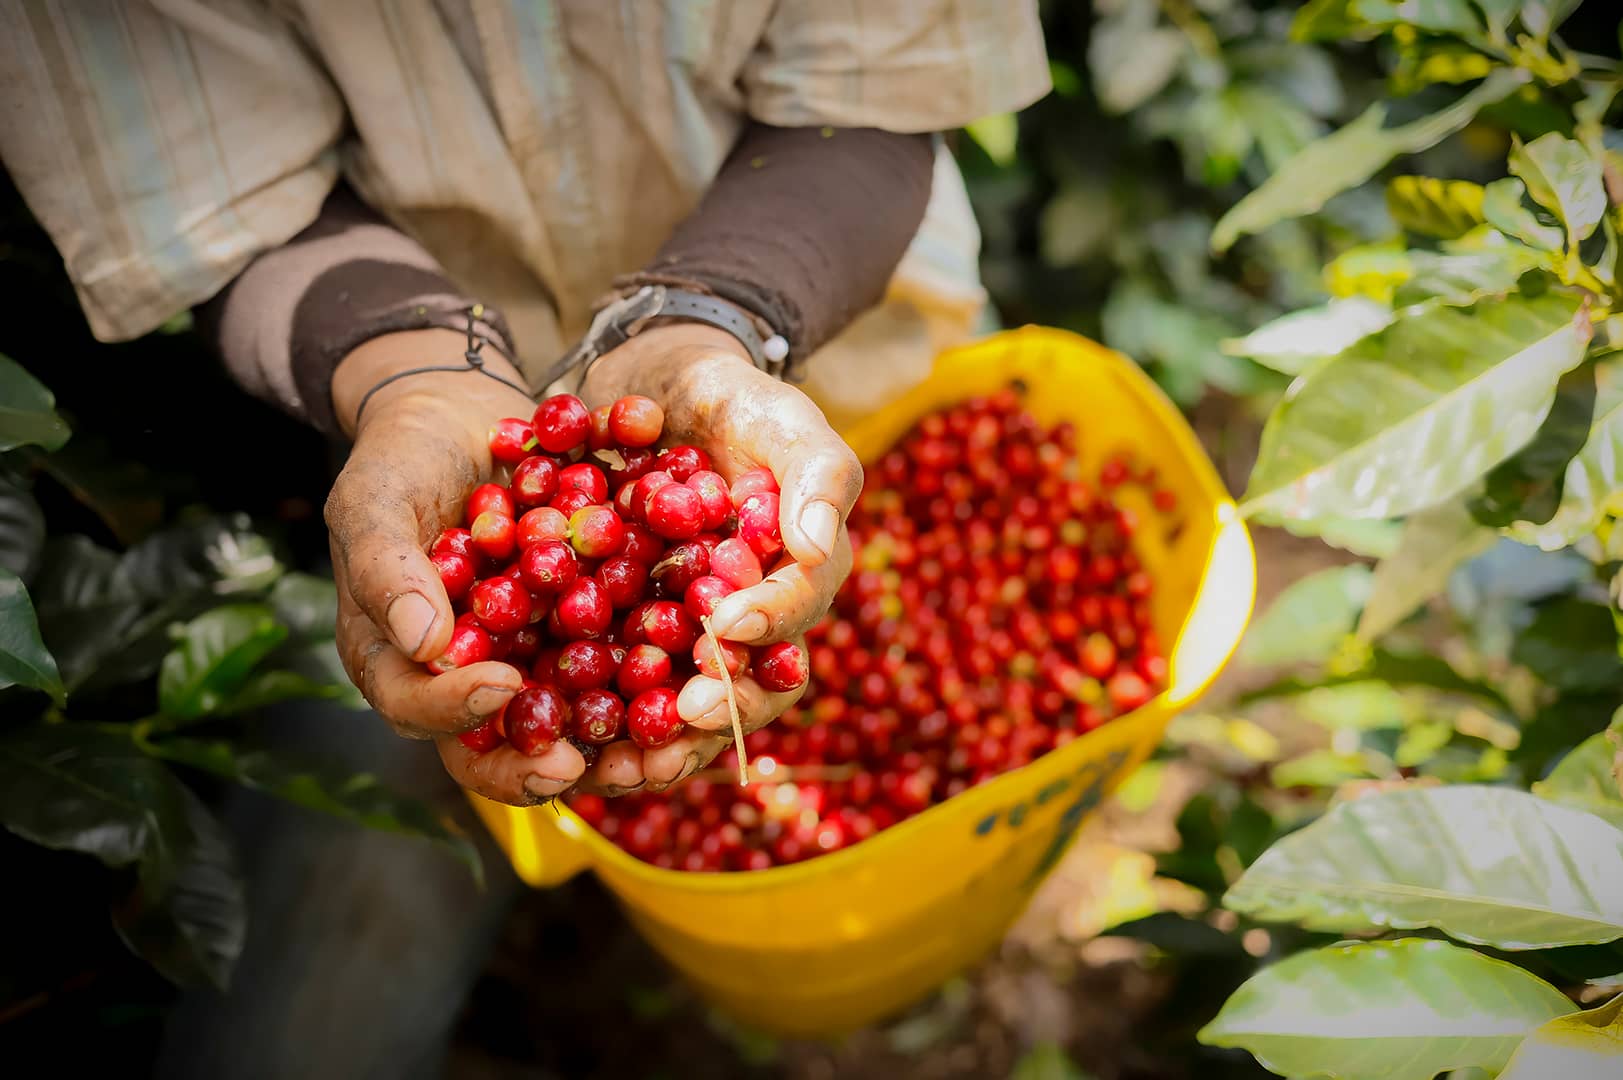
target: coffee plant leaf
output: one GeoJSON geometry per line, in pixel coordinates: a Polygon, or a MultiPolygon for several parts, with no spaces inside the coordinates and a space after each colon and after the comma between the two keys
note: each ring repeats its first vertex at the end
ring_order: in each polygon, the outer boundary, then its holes
{"type": "Polygon", "coordinates": [[[1602,732],[1586,739],[1561,759],[1546,778],[1533,784],[1531,789],[1535,795],[1589,812],[1623,830],[1623,792],[1614,773],[1617,755],[1623,742],[1617,733],[1602,732]]]}
{"type": "Polygon", "coordinates": [[[1388,306],[1364,297],[1336,298],[1323,305],[1290,313],[1263,325],[1243,337],[1226,339],[1222,343],[1222,350],[1229,355],[1240,356],[1287,375],[1299,375],[1313,363],[1338,354],[1369,335],[1390,325],[1396,316],[1388,306]]]}
{"type": "Polygon", "coordinates": [[[1575,250],[1598,226],[1608,206],[1601,162],[1580,143],[1555,132],[1549,132],[1528,143],[1513,145],[1509,158],[1509,171],[1523,181],[1531,198],[1560,219],[1566,228],[1569,249],[1575,250]]]}
{"type": "Polygon", "coordinates": [[[65,701],[66,691],[57,664],[43,642],[34,608],[22,580],[9,570],[0,569],[0,687],[22,686],[45,691],[59,703],[65,701]]]}
{"type": "Polygon", "coordinates": [[[1586,339],[1578,299],[1553,292],[1536,299],[1520,297],[1463,308],[1428,307],[1404,313],[1392,326],[1367,338],[1300,378],[1269,418],[1244,500],[1247,514],[1267,511],[1285,517],[1402,517],[1455,496],[1534,437],[1549,410],[1561,375],[1581,362],[1586,339]]]}
{"type": "Polygon", "coordinates": [[[22,480],[0,471],[0,567],[29,583],[38,567],[45,539],[45,525],[43,513],[32,493],[22,480]]]}
{"type": "Polygon", "coordinates": [[[1558,506],[1544,523],[1518,522],[1509,527],[1512,538],[1548,551],[1566,547],[1594,531],[1606,515],[1623,509],[1623,356],[1610,356],[1596,364],[1594,374],[1596,393],[1593,408],[1593,419],[1587,439],[1564,469],[1558,506]]]}
{"type": "Polygon", "coordinates": [[[1452,181],[1423,176],[1406,175],[1394,178],[1386,187],[1386,201],[1389,214],[1400,227],[1413,234],[1440,239],[1454,239],[1467,233],[1485,221],[1482,213],[1483,189],[1481,185],[1465,181],[1452,181]]]}
{"type": "Polygon", "coordinates": [[[1550,1020],[1528,1034],[1499,1076],[1499,1080],[1545,1080],[1556,1077],[1585,1080],[1623,1075],[1623,994],[1619,994],[1603,1005],[1550,1020]]]}
{"type": "Polygon", "coordinates": [[[1299,953],[1263,969],[1244,983],[1197,1037],[1204,1044],[1247,1049],[1271,1071],[1294,1077],[1330,1077],[1339,1080],[1428,1080],[1449,1069],[1476,1067],[1497,1070],[1507,1062],[1524,1036],[1544,1022],[1573,1011],[1571,1003],[1553,986],[1515,966],[1439,940],[1404,939],[1341,945],[1299,953]]]}
{"type": "Polygon", "coordinates": [[[1394,790],[1338,804],[1319,820],[1275,844],[1250,867],[1224,898],[1226,907],[1259,920],[1297,923],[1315,931],[1347,932],[1375,927],[1398,929],[1433,927],[1461,941],[1510,950],[1602,943],[1623,937],[1623,831],[1594,815],[1508,788],[1463,786],[1394,790]]]}
{"type": "Polygon", "coordinates": [[[287,627],[277,620],[271,607],[265,604],[231,604],[209,610],[186,624],[174,648],[164,657],[159,675],[159,710],[174,720],[190,720],[217,712],[243,686],[253,668],[288,637],[287,627]]]}
{"type": "Polygon", "coordinates": [[[1371,588],[1371,570],[1360,563],[1323,569],[1289,585],[1251,625],[1241,645],[1239,657],[1246,664],[1258,666],[1326,660],[1354,626],[1371,588]]]}
{"type": "Polygon", "coordinates": [[[9,357],[0,354],[0,451],[8,451],[24,445],[35,445],[47,450],[54,450],[66,443],[70,435],[70,429],[55,410],[55,399],[50,390],[9,357]]]}
{"type": "Polygon", "coordinates": [[[1362,640],[1373,641],[1403,621],[1429,599],[1444,590],[1454,569],[1496,543],[1498,534],[1475,521],[1462,501],[1453,501],[1418,512],[1406,520],[1396,552],[1376,564],[1369,597],[1355,631],[1362,640]]]}
{"type": "Polygon", "coordinates": [[[1499,529],[1520,520],[1533,524],[1546,524],[1560,506],[1567,468],[1590,439],[1598,390],[1595,367],[1583,363],[1560,377],[1552,407],[1531,442],[1485,475],[1482,492],[1469,501],[1469,514],[1479,523],[1499,529]]]}

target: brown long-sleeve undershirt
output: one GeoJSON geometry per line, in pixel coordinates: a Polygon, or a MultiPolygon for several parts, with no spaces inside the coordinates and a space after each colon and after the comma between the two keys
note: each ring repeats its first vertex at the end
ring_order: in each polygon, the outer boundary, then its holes
{"type": "MultiPolygon", "coordinates": [[[[790,343],[792,363],[802,360],[882,297],[886,284],[922,220],[930,189],[933,159],[932,137],[867,129],[778,128],[752,123],[746,128],[694,213],[681,223],[648,266],[615,280],[621,290],[655,282],[713,293],[762,318],[790,343]]],[[[331,373],[347,353],[370,338],[402,330],[465,326],[463,312],[479,301],[449,281],[430,255],[342,187],[329,197],[318,220],[283,246],[256,259],[224,291],[198,309],[198,324],[242,385],[330,433],[337,431],[330,395],[331,373]]],[[[511,358],[514,344],[499,313],[486,308],[477,330],[511,358]]]]}

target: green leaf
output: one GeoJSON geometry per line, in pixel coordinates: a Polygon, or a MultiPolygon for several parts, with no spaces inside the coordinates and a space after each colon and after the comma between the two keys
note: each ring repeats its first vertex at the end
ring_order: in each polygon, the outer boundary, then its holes
{"type": "Polygon", "coordinates": [[[1381,768],[1382,763],[1366,753],[1340,753],[1327,748],[1309,751],[1272,767],[1269,773],[1269,783],[1274,789],[1287,790],[1294,788],[1335,788],[1348,781],[1384,777],[1390,774],[1390,770],[1381,768]]]}
{"type": "Polygon", "coordinates": [[[1291,27],[1291,36],[1298,41],[1335,41],[1348,37],[1371,37],[1378,29],[1354,11],[1354,0],[1312,0],[1296,12],[1291,27]]]}
{"type": "Polygon", "coordinates": [[[1334,731],[1346,730],[1363,731],[1403,728],[1414,711],[1414,702],[1387,682],[1370,679],[1336,684],[1309,689],[1297,698],[1295,704],[1304,718],[1334,731]]]}
{"type": "Polygon", "coordinates": [[[1613,355],[1596,364],[1594,374],[1596,390],[1593,424],[1585,443],[1566,467],[1560,490],[1560,504],[1544,524],[1516,524],[1509,535],[1523,543],[1534,544],[1547,551],[1563,548],[1594,531],[1606,514],[1623,510],[1623,356],[1613,355]]]}
{"type": "Polygon", "coordinates": [[[1403,25],[1434,33],[1455,35],[1468,38],[1479,35],[1481,23],[1469,0],[1356,0],[1356,11],[1369,22],[1385,26],[1403,25]]]}
{"type": "Polygon", "coordinates": [[[1239,695],[1235,703],[1242,705],[1268,698],[1301,694],[1320,687],[1335,686],[1366,680],[1379,680],[1402,686],[1424,687],[1446,693],[1478,698],[1502,711],[1509,712],[1511,707],[1500,691],[1487,683],[1463,677],[1443,659],[1431,653],[1400,653],[1378,648],[1373,650],[1367,663],[1356,670],[1311,678],[1288,677],[1239,695]]]}
{"type": "Polygon", "coordinates": [[[1396,316],[1389,307],[1363,297],[1333,299],[1324,305],[1290,313],[1261,326],[1244,337],[1222,341],[1223,351],[1229,355],[1242,356],[1287,375],[1298,375],[1316,361],[1338,354],[1369,335],[1390,325],[1396,316]]]}
{"type": "Polygon", "coordinates": [[[1502,297],[1516,289],[1526,273],[1544,266],[1547,257],[1523,245],[1507,243],[1493,249],[1454,253],[1415,252],[1410,255],[1411,276],[1395,288],[1393,302],[1397,307],[1406,307],[1434,300],[1453,306],[1468,306],[1484,299],[1502,297]]]}
{"type": "Polygon", "coordinates": [[[0,452],[26,445],[37,445],[47,450],[53,450],[63,445],[70,436],[69,428],[55,411],[55,399],[51,392],[23,368],[8,357],[0,354],[0,452]]]}
{"type": "Polygon", "coordinates": [[[208,772],[308,809],[382,831],[417,837],[440,845],[466,863],[477,876],[482,869],[476,848],[447,820],[440,817],[427,804],[395,794],[371,774],[344,775],[317,764],[289,760],[271,752],[221,740],[170,737],[146,742],[143,749],[165,760],[208,772]]]}
{"type": "Polygon", "coordinates": [[[278,618],[287,625],[294,636],[309,640],[331,640],[335,637],[337,614],[337,592],[334,582],[329,578],[298,572],[290,572],[279,578],[269,594],[268,599],[278,618]]]}
{"type": "Polygon", "coordinates": [[[1006,168],[1014,162],[1018,138],[1018,121],[1013,113],[999,113],[985,116],[965,126],[965,132],[987,155],[995,165],[1006,168]]]}
{"type": "Polygon", "coordinates": [[[50,454],[36,454],[36,464],[102,520],[121,544],[131,545],[146,537],[161,522],[164,507],[162,482],[145,463],[132,457],[108,437],[93,430],[81,432],[65,446],[50,454]]]}
{"type": "Polygon", "coordinates": [[[1569,594],[1539,606],[1532,623],[1517,638],[1511,654],[1513,660],[1527,667],[1544,682],[1565,692],[1601,691],[1623,685],[1623,658],[1618,655],[1618,634],[1607,606],[1587,602],[1569,594]]]}
{"type": "Polygon", "coordinates": [[[239,689],[255,666],[288,637],[287,628],[278,622],[270,606],[262,604],[239,604],[220,607],[204,613],[186,625],[177,644],[163,660],[159,681],[159,705],[162,712],[176,719],[192,719],[217,712],[239,689]]]}
{"type": "Polygon", "coordinates": [[[1483,189],[1481,185],[1465,181],[1452,181],[1423,176],[1406,175],[1394,178],[1386,187],[1387,208],[1394,222],[1410,233],[1442,239],[1452,239],[1463,235],[1484,222],[1482,211],[1483,189]]]}
{"type": "Polygon", "coordinates": [[[55,661],[42,641],[33,606],[22,580],[8,570],[0,569],[0,688],[19,685],[44,691],[49,694],[60,704],[65,701],[66,691],[55,661]]]}
{"type": "Polygon", "coordinates": [[[31,580],[40,560],[45,536],[45,526],[43,512],[27,487],[8,474],[0,471],[0,569],[8,571],[26,582],[31,580]]]}
{"type": "Polygon", "coordinates": [[[1583,145],[1556,132],[1550,132],[1528,143],[1513,145],[1509,158],[1509,171],[1523,181],[1531,198],[1558,217],[1565,224],[1568,250],[1575,252],[1581,242],[1593,232],[1607,209],[1607,199],[1600,161],[1590,154],[1583,145]]]}
{"type": "Polygon", "coordinates": [[[1214,251],[1226,251],[1242,234],[1253,233],[1282,220],[1317,211],[1333,196],[1364,183],[1397,155],[1422,151],[1464,127],[1482,107],[1508,96],[1526,80],[1526,73],[1502,68],[1450,106],[1430,116],[1397,127],[1385,128],[1386,106],[1376,102],[1352,123],[1304,148],[1224,215],[1213,230],[1211,244],[1214,251]]]}
{"type": "Polygon", "coordinates": [[[1089,1075],[1074,1062],[1059,1044],[1051,1042],[1041,1042],[1032,1047],[1015,1065],[1010,1074],[1010,1080],[1088,1080],[1089,1075]]]}
{"type": "Polygon", "coordinates": [[[224,830],[192,792],[182,789],[185,831],[176,837],[174,878],[161,896],[140,885],[113,910],[114,926],[124,942],[170,980],[183,986],[207,983],[223,991],[244,945],[246,930],[246,904],[231,845],[224,830]]]}
{"type": "Polygon", "coordinates": [[[1573,1013],[1548,1021],[1527,1035],[1499,1076],[1499,1080],[1547,1080],[1558,1077],[1568,1080],[1601,1080],[1623,1074],[1623,993],[1603,1005],[1581,1012],[1573,1013]]]}
{"type": "Polygon", "coordinates": [[[229,716],[260,709],[283,701],[301,699],[331,699],[341,696],[342,688],[329,683],[318,681],[300,672],[284,670],[272,670],[253,673],[216,711],[218,715],[229,716]]]}
{"type": "Polygon", "coordinates": [[[1258,515],[1254,520],[1262,524],[1278,527],[1297,537],[1316,538],[1333,547],[1367,558],[1384,558],[1394,553],[1401,538],[1401,522],[1375,519],[1348,519],[1329,517],[1311,520],[1278,519],[1268,515],[1258,515]]]}
{"type": "MultiPolygon", "coordinates": [[[[1615,772],[1618,754],[1623,751],[1623,736],[1614,730],[1590,736],[1565,756],[1545,779],[1532,784],[1532,790],[1535,795],[1589,812],[1623,830],[1623,791],[1615,772]]],[[[1623,709],[1617,715],[1623,719],[1623,709]]]]}
{"type": "Polygon", "coordinates": [[[1511,177],[1489,183],[1484,190],[1483,213],[1488,223],[1501,232],[1537,250],[1551,252],[1563,251],[1563,232],[1558,224],[1545,220],[1548,215],[1539,211],[1521,180],[1511,177]]]}
{"type": "Polygon", "coordinates": [[[231,595],[260,592],[273,584],[284,571],[269,540],[254,529],[246,515],[237,514],[205,517],[169,527],[132,547],[123,557],[124,571],[140,595],[151,600],[167,601],[186,594],[231,595]]]}
{"type": "Polygon", "coordinates": [[[1444,590],[1455,567],[1493,546],[1498,536],[1474,520],[1461,501],[1452,501],[1421,511],[1407,519],[1397,553],[1379,562],[1374,572],[1369,596],[1357,626],[1357,636],[1371,642],[1399,624],[1429,599],[1444,590]]]}
{"type": "Polygon", "coordinates": [[[1159,8],[1157,4],[1127,3],[1118,6],[1118,10],[1094,21],[1086,57],[1099,104],[1108,113],[1126,113],[1141,106],[1165,87],[1176,73],[1185,50],[1185,36],[1175,28],[1158,26],[1159,8]]]}
{"type": "Polygon", "coordinates": [[[1358,564],[1326,568],[1296,581],[1277,597],[1264,614],[1252,622],[1241,644],[1240,659],[1246,664],[1258,666],[1325,660],[1351,631],[1370,590],[1372,574],[1368,567],[1358,564]]]}
{"type": "Polygon", "coordinates": [[[1203,1044],[1248,1049],[1268,1069],[1293,1077],[1327,1076],[1347,1080],[1429,1080],[1446,1069],[1478,1066],[1496,1070],[1508,1060],[1523,1036],[1538,1025],[1572,1010],[1571,1003],[1553,987],[1517,967],[1441,941],[1408,939],[1343,945],[1299,953],[1256,973],[1229,998],[1216,1018],[1197,1034],[1203,1044]]]}
{"type": "Polygon", "coordinates": [[[1246,495],[1245,512],[1271,511],[1285,517],[1401,517],[1453,497],[1532,438],[1552,404],[1559,377],[1582,360],[1586,335],[1580,330],[1577,299],[1553,293],[1534,300],[1518,298],[1466,308],[1426,308],[1404,313],[1395,323],[1303,376],[1269,419],[1246,495]]]}
{"type": "Polygon", "coordinates": [[[1393,790],[1338,804],[1319,820],[1279,841],[1251,866],[1223,899],[1226,907],[1262,921],[1297,923],[1313,931],[1348,932],[1377,927],[1400,929],[1434,927],[1461,941],[1510,950],[1602,943],[1623,937],[1623,832],[1599,818],[1509,788],[1461,785],[1393,790]]]}
{"type": "Polygon", "coordinates": [[[26,840],[48,848],[81,852],[116,868],[142,862],[142,881],[157,894],[162,894],[172,877],[176,842],[187,834],[184,788],[165,766],[139,753],[128,739],[80,725],[67,723],[20,728],[0,735],[0,823],[26,840]]]}
{"type": "Polygon", "coordinates": [[[1551,520],[1561,503],[1566,469],[1589,440],[1597,396],[1597,378],[1594,366],[1582,364],[1561,376],[1552,407],[1531,442],[1487,474],[1482,493],[1469,501],[1470,515],[1479,523],[1501,529],[1519,520],[1541,525],[1551,520]]]}

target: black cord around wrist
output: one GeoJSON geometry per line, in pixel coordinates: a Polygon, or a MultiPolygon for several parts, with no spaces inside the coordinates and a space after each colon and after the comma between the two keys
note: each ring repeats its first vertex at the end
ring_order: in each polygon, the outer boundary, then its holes
{"type": "Polygon", "coordinates": [[[483,312],[482,304],[467,308],[467,348],[463,355],[465,363],[461,365],[442,365],[418,367],[396,372],[374,384],[361,399],[354,416],[354,424],[358,431],[362,414],[373,395],[386,386],[400,379],[419,374],[442,372],[477,372],[518,391],[528,397],[532,397],[530,389],[486,368],[482,351],[490,339],[476,331],[475,322],[483,312]]]}

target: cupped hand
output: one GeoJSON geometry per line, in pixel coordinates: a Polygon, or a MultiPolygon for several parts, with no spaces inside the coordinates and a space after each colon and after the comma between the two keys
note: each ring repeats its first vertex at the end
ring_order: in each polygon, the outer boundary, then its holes
{"type": "MultiPolygon", "coordinates": [[[[366,343],[344,360],[333,380],[334,402],[341,423],[354,439],[352,451],[327,500],[325,512],[339,597],[337,643],[346,671],[374,709],[403,736],[435,740],[445,766],[459,784],[489,798],[518,806],[533,803],[568,789],[581,777],[586,765],[577,749],[562,741],[542,755],[527,757],[507,745],[479,755],[461,744],[454,733],[479,725],[498,712],[522,686],[522,673],[510,665],[489,660],[434,676],[422,666],[445,650],[453,629],[453,609],[425,548],[447,526],[458,525],[467,492],[491,475],[488,428],[503,416],[529,417],[535,403],[525,394],[472,372],[421,374],[389,384],[371,398],[356,426],[353,415],[363,393],[393,370],[422,364],[425,357],[444,357],[453,364],[464,347],[461,335],[432,329],[385,336],[366,343]]],[[[517,382],[517,373],[494,357],[486,363],[517,382]]]]}
{"type": "MultiPolygon", "coordinates": [[[[821,411],[803,392],[756,369],[737,341],[721,330],[700,324],[674,323],[651,327],[603,357],[590,370],[581,392],[591,406],[607,403],[627,394],[642,394],[660,403],[665,411],[664,444],[689,443],[707,451],[717,472],[730,481],[752,467],[770,468],[781,488],[780,528],[787,552],[761,583],[728,596],[716,605],[710,621],[717,636],[753,646],[791,639],[803,644],[802,635],[823,615],[851,568],[852,553],[844,522],[862,489],[863,471],[855,455],[829,426],[821,411]]],[[[642,786],[657,791],[693,773],[731,743],[731,720],[722,682],[698,674],[679,692],[678,711],[691,728],[666,747],[639,752],[632,746],[613,747],[586,771],[581,787],[613,795],[642,786]]],[[[805,692],[770,693],[746,674],[733,682],[745,733],[759,729],[786,711],[805,692]]]]}

